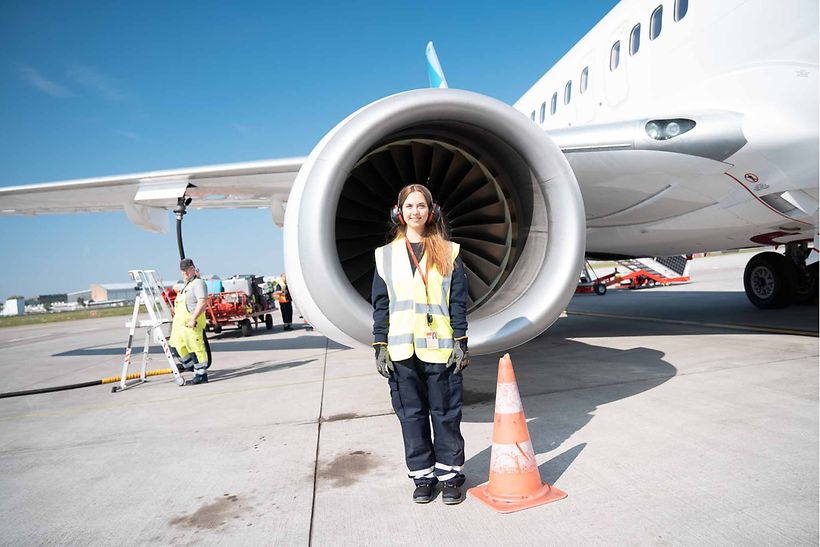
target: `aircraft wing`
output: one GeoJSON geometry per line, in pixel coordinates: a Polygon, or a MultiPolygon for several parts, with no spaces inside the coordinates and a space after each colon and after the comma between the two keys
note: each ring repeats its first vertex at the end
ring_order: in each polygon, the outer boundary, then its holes
{"type": "Polygon", "coordinates": [[[274,222],[281,227],[284,222],[284,211],[291,187],[305,158],[298,157],[148,172],[133,174],[7,187],[0,187],[0,215],[24,215],[111,211],[124,210],[133,223],[148,231],[164,232],[167,225],[166,211],[176,206],[178,198],[185,196],[192,198],[189,208],[247,208],[270,207],[274,222]]]}

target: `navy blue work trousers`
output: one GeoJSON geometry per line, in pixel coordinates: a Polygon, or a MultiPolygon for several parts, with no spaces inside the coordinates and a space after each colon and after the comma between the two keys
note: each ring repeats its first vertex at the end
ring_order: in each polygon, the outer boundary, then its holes
{"type": "Polygon", "coordinates": [[[461,471],[464,463],[464,440],[460,431],[463,401],[463,382],[461,374],[452,374],[452,367],[424,362],[414,356],[407,360],[395,362],[396,371],[389,377],[392,405],[400,422],[404,442],[405,456],[410,478],[417,484],[444,482],[452,482],[460,486],[465,480],[461,471]]]}

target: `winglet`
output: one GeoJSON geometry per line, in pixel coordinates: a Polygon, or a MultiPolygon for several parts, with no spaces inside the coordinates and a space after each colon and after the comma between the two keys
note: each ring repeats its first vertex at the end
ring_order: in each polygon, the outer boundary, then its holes
{"type": "Polygon", "coordinates": [[[431,88],[447,88],[448,85],[434,47],[432,41],[427,43],[426,54],[428,65],[428,74],[431,88]]]}

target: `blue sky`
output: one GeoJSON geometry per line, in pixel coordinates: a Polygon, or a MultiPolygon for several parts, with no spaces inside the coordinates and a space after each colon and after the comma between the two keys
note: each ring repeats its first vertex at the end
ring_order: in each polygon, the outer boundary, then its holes
{"type": "MultiPolygon", "coordinates": [[[[302,7],[291,2],[0,2],[0,187],[180,167],[306,155],[323,135],[350,112],[385,95],[428,85],[424,48],[433,39],[450,86],[472,90],[512,103],[618,2],[611,0],[580,2],[314,2],[302,7]]],[[[0,218],[0,298],[82,290],[93,282],[127,282],[127,269],[156,268],[166,280],[176,278],[178,258],[172,223],[166,235],[149,234],[133,226],[122,213],[0,218]]],[[[237,273],[276,274],[283,269],[281,231],[272,224],[268,210],[192,211],[184,221],[185,248],[204,272],[225,276],[237,273]]]]}

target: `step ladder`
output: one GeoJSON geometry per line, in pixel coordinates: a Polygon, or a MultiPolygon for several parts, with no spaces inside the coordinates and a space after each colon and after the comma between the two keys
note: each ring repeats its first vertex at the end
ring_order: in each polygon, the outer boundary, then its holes
{"type": "Polygon", "coordinates": [[[119,384],[112,388],[112,392],[122,391],[126,389],[146,382],[147,365],[150,360],[149,351],[152,339],[162,347],[166,359],[178,385],[184,385],[184,379],[177,369],[176,361],[172,355],[167,339],[163,331],[163,326],[171,323],[172,317],[169,305],[163,297],[163,286],[155,270],[138,270],[129,270],[129,275],[134,282],[139,293],[136,298],[130,323],[125,323],[129,330],[128,341],[123,362],[122,374],[119,384]],[[138,328],[146,329],[143,350],[140,377],[132,382],[127,384],[128,369],[131,363],[132,347],[135,333],[138,328]],[[145,320],[139,319],[140,307],[143,303],[147,310],[149,318],[145,320]]]}

